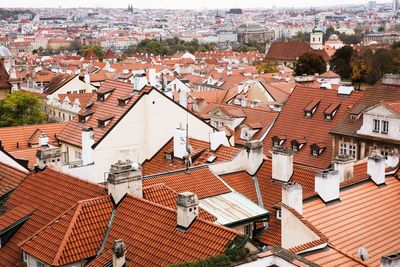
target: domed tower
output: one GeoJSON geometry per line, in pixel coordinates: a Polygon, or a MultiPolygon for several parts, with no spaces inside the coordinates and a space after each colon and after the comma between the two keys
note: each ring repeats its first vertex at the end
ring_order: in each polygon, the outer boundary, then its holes
{"type": "Polygon", "coordinates": [[[310,45],[312,49],[321,50],[323,49],[323,32],[321,28],[319,26],[319,21],[316,17],[314,27],[310,35],[310,45]]]}
{"type": "Polygon", "coordinates": [[[12,54],[10,50],[6,47],[2,45],[0,45],[0,60],[2,60],[4,65],[5,70],[6,68],[6,70],[8,74],[10,70],[12,67],[12,63],[11,65],[12,59],[12,54]]]}

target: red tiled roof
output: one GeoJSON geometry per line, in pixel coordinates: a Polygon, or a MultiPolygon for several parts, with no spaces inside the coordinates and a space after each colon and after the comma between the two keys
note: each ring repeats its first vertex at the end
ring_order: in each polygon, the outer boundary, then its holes
{"type": "Polygon", "coordinates": [[[102,242],[113,209],[113,205],[109,196],[103,196],[97,198],[82,200],[52,221],[19,245],[22,250],[26,252],[45,263],[54,266],[61,266],[85,259],[95,256],[102,242]]]}
{"type": "Polygon", "coordinates": [[[213,174],[207,166],[203,166],[199,167],[191,168],[189,173],[183,170],[157,175],[151,176],[145,176],[143,180],[143,186],[149,186],[157,184],[164,184],[170,188],[177,192],[184,192],[188,191],[197,194],[198,198],[201,199],[231,192],[231,191],[217,176],[213,174]]]}
{"type": "Polygon", "coordinates": [[[348,114],[350,107],[365,94],[361,92],[354,92],[349,96],[338,95],[337,90],[322,89],[318,88],[297,86],[292,93],[267,136],[263,142],[266,152],[272,145],[272,137],[277,136],[286,135],[287,139],[283,144],[284,147],[291,147],[291,141],[296,140],[307,139],[307,142],[301,150],[294,153],[294,162],[300,164],[311,166],[322,169],[326,168],[331,164],[332,156],[332,137],[329,133],[332,128],[348,114]],[[341,104],[332,120],[328,121],[325,120],[324,112],[332,103],[341,104]],[[312,155],[310,146],[313,144],[319,144],[324,142],[326,146],[321,155],[317,156],[312,155]],[[319,104],[313,116],[310,119],[305,117],[304,109],[311,104],[319,101],[319,104]]]}
{"type": "MultiPolygon", "coordinates": [[[[23,205],[24,209],[30,209],[35,210],[31,216],[5,245],[0,250],[0,260],[4,266],[13,266],[22,261],[22,253],[17,244],[26,239],[68,209],[78,201],[85,199],[106,195],[107,193],[104,187],[84,181],[80,179],[64,174],[55,171],[48,168],[42,172],[29,175],[15,190],[8,199],[6,204],[7,208],[5,216],[14,209],[23,205]]],[[[0,225],[2,217],[0,217],[0,225]]]]}
{"type": "Polygon", "coordinates": [[[51,95],[63,86],[76,77],[76,75],[60,74],[55,76],[54,76],[46,86],[44,89],[44,93],[48,95],[51,95]]]}
{"type": "Polygon", "coordinates": [[[89,100],[90,100],[96,95],[93,93],[84,93],[80,94],[76,93],[77,94],[59,94],[58,96],[62,104],[64,100],[67,96],[69,98],[71,106],[72,105],[73,105],[76,99],[78,99],[80,104],[80,107],[83,108],[85,107],[89,100]]]}
{"type": "MultiPolygon", "coordinates": [[[[176,205],[178,193],[170,188],[163,184],[154,184],[154,185],[143,188],[143,198],[150,201],[163,205],[163,206],[171,208],[175,210],[177,207],[176,205]]],[[[199,207],[199,217],[209,221],[213,222],[217,220],[217,218],[203,209],[199,207]]]]}
{"type": "Polygon", "coordinates": [[[97,101],[97,96],[95,96],[90,100],[94,104],[89,108],[80,109],[82,113],[90,111],[93,112],[92,116],[84,123],[78,122],[78,118],[74,118],[71,122],[70,121],[58,137],[59,140],[80,147],[81,145],[81,132],[83,127],[87,126],[94,129],[94,135],[96,144],[115,124],[118,120],[124,116],[127,111],[131,108],[146,90],[142,90],[139,94],[134,94],[132,85],[128,83],[108,80],[103,83],[99,90],[100,92],[114,89],[108,97],[103,101],[97,101]],[[105,127],[99,127],[98,120],[99,119],[106,116],[115,116],[105,127]],[[125,105],[121,106],[118,99],[127,96],[129,93],[133,96],[125,105]]]}
{"type": "Polygon", "coordinates": [[[266,58],[273,60],[284,60],[295,61],[301,55],[308,52],[314,53],[323,56],[324,60],[327,61],[329,60],[329,56],[326,54],[325,50],[316,50],[312,49],[308,43],[302,42],[273,42],[267,53],[266,58]]]}
{"type": "Polygon", "coordinates": [[[339,250],[332,245],[328,245],[325,249],[319,250],[311,254],[305,255],[304,257],[309,260],[321,266],[328,267],[334,267],[341,266],[346,267],[350,267],[369,266],[352,257],[339,250]]]}
{"type": "Polygon", "coordinates": [[[0,90],[5,90],[3,89],[10,90],[12,86],[10,82],[9,81],[9,76],[4,66],[4,60],[2,59],[0,59],[0,90]]]}
{"type": "Polygon", "coordinates": [[[369,259],[363,262],[369,266],[379,266],[381,256],[400,250],[398,239],[400,235],[400,230],[397,226],[400,222],[400,214],[396,211],[400,203],[400,198],[397,196],[400,189],[400,182],[396,179],[391,177],[386,179],[386,186],[382,187],[377,187],[373,181],[363,182],[340,191],[340,202],[330,205],[326,205],[318,198],[304,204],[303,209],[303,216],[324,234],[328,237],[330,242],[334,247],[343,251],[352,257],[358,259],[357,252],[358,247],[363,246],[368,250],[369,259]]]}
{"type": "MultiPolygon", "coordinates": [[[[43,124],[26,126],[22,126],[8,127],[0,128],[0,137],[1,143],[4,148],[7,152],[11,152],[19,149],[23,149],[30,148],[29,142],[34,145],[38,144],[38,140],[33,140],[32,136],[34,136],[37,131],[44,133],[48,136],[49,140],[49,144],[54,145],[58,145],[56,137],[62,130],[67,124],[65,123],[51,123],[47,124],[43,124]]],[[[36,134],[37,138],[41,135],[37,135],[36,134]]]]}
{"type": "Polygon", "coordinates": [[[198,218],[192,223],[189,229],[185,233],[176,229],[176,211],[172,209],[150,202],[146,200],[127,195],[119,205],[117,211],[104,251],[101,255],[88,265],[92,267],[98,266],[102,266],[112,261],[111,247],[114,240],[121,239],[125,242],[127,249],[126,257],[128,261],[128,266],[166,266],[173,263],[190,262],[197,260],[206,258],[224,253],[229,243],[236,236],[242,234],[238,232],[212,223],[208,221],[198,218]]]}
{"type": "Polygon", "coordinates": [[[6,164],[0,162],[0,196],[3,196],[8,193],[15,189],[27,176],[28,174],[19,170],[16,169],[6,164]]]}
{"type": "Polygon", "coordinates": [[[254,182],[251,176],[245,171],[239,171],[241,172],[236,172],[228,174],[220,175],[221,178],[230,186],[236,191],[242,194],[249,199],[255,203],[259,203],[254,182]]]}
{"type": "MultiPolygon", "coordinates": [[[[207,142],[191,138],[189,138],[189,143],[193,148],[194,152],[192,156],[192,166],[202,165],[207,163],[207,159],[214,154],[217,157],[213,163],[221,162],[231,160],[238,154],[240,150],[234,147],[229,147],[221,145],[217,150],[213,152],[210,148],[210,144],[207,142]]],[[[165,158],[165,152],[169,153],[173,152],[173,138],[156,153],[151,159],[144,162],[142,166],[144,175],[150,175],[170,171],[182,169],[186,167],[183,159],[175,158],[172,161],[165,158]]]]}

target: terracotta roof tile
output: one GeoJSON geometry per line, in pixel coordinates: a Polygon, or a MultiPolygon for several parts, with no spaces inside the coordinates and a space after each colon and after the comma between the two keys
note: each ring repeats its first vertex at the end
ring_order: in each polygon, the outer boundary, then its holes
{"type": "Polygon", "coordinates": [[[59,74],[55,76],[50,80],[49,84],[46,85],[44,89],[44,93],[48,95],[51,95],[74,78],[76,77],[76,75],[60,74],[59,74]]]}
{"type": "Polygon", "coordinates": [[[27,176],[28,174],[19,170],[16,169],[6,164],[0,162],[0,196],[3,196],[8,193],[15,189],[27,176]]]}
{"type": "Polygon", "coordinates": [[[304,256],[307,259],[321,266],[328,267],[334,267],[341,266],[346,267],[350,267],[369,266],[365,264],[344,253],[331,245],[329,245],[325,248],[304,256]]]}

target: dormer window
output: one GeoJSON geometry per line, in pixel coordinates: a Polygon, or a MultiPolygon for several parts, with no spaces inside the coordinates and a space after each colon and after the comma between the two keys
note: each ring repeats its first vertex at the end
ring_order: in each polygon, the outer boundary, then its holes
{"type": "Polygon", "coordinates": [[[91,101],[90,101],[86,104],[85,108],[88,109],[90,109],[93,105],[94,103],[91,101]]]}
{"type": "Polygon", "coordinates": [[[116,88],[109,88],[105,89],[99,90],[95,93],[97,93],[97,101],[103,102],[104,101],[108,98],[115,89],[116,88]]]}
{"type": "Polygon", "coordinates": [[[286,136],[273,136],[272,138],[273,146],[276,147],[282,146],[283,144],[286,140],[286,136]]]}
{"type": "Polygon", "coordinates": [[[324,119],[327,121],[331,121],[333,119],[337,112],[339,108],[340,104],[332,104],[330,105],[329,105],[327,109],[324,112],[324,119]]]}
{"type": "Polygon", "coordinates": [[[311,148],[311,153],[313,156],[317,156],[321,155],[326,148],[326,144],[324,143],[315,143],[310,146],[311,148]]]}
{"type": "Polygon", "coordinates": [[[93,113],[93,111],[87,111],[79,113],[78,114],[78,121],[81,123],[86,123],[90,118],[93,113]]]}
{"type": "Polygon", "coordinates": [[[122,107],[126,105],[130,100],[132,97],[132,95],[127,95],[127,96],[119,98],[118,99],[118,106],[122,107]]]}
{"type": "Polygon", "coordinates": [[[98,119],[98,126],[99,128],[103,128],[107,126],[109,123],[114,117],[113,115],[108,115],[110,116],[101,117],[103,118],[98,119]]]}
{"type": "Polygon", "coordinates": [[[320,103],[320,100],[315,100],[311,101],[304,109],[306,119],[307,118],[311,118],[315,113],[320,103]]]}
{"type": "Polygon", "coordinates": [[[300,151],[304,146],[307,142],[305,138],[298,140],[295,139],[291,141],[292,150],[296,152],[296,151],[300,151]]]}

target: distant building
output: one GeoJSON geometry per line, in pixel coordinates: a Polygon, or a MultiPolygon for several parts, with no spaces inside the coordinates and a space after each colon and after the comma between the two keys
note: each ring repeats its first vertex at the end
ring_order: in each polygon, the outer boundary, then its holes
{"type": "Polygon", "coordinates": [[[231,14],[239,14],[237,15],[243,14],[243,10],[239,8],[232,8],[234,9],[230,9],[228,13],[231,14]]]}
{"type": "Polygon", "coordinates": [[[392,7],[393,12],[396,13],[399,11],[399,0],[393,0],[392,7]]]}
{"type": "Polygon", "coordinates": [[[363,37],[363,43],[366,44],[370,43],[375,42],[379,44],[392,44],[395,42],[396,42],[400,41],[400,33],[396,32],[387,32],[383,33],[381,32],[379,33],[373,33],[365,34],[363,37]]]}
{"type": "Polygon", "coordinates": [[[369,10],[374,9],[376,8],[376,1],[369,1],[368,4],[368,9],[371,9],[369,10]]]}
{"type": "Polygon", "coordinates": [[[315,25],[310,35],[310,45],[312,49],[319,50],[323,49],[323,32],[321,28],[319,26],[319,20],[317,19],[315,19],[315,25]]]}
{"type": "Polygon", "coordinates": [[[253,22],[247,22],[240,25],[237,30],[237,34],[238,42],[241,43],[250,43],[254,41],[260,43],[264,43],[272,41],[274,38],[275,33],[273,31],[269,31],[261,25],[257,23],[253,22]]]}

